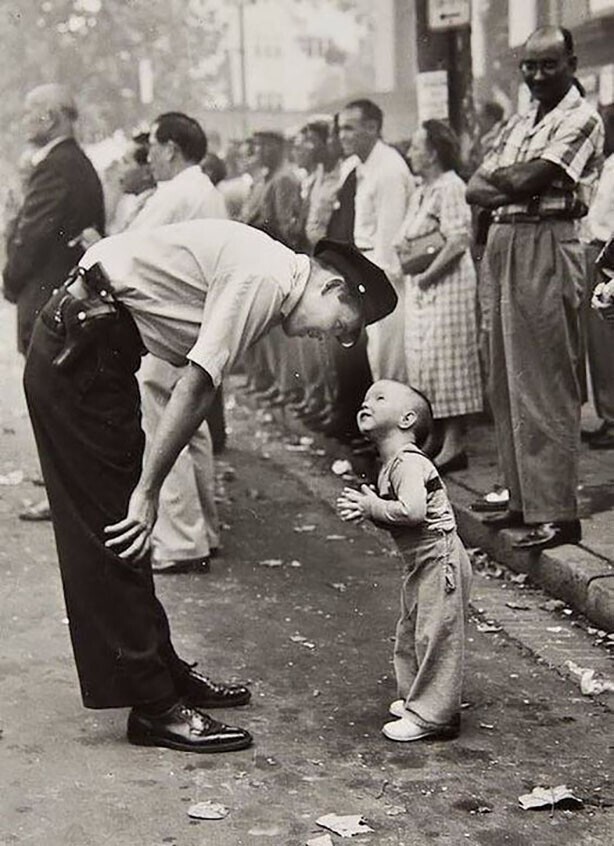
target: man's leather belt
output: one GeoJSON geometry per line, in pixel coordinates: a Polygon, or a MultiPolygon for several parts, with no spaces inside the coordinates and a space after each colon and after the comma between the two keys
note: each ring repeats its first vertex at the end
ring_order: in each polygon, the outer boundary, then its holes
{"type": "Polygon", "coordinates": [[[493,223],[536,223],[553,220],[560,221],[570,221],[579,220],[581,216],[564,213],[557,213],[538,215],[533,215],[521,212],[494,214],[492,220],[493,223]]]}

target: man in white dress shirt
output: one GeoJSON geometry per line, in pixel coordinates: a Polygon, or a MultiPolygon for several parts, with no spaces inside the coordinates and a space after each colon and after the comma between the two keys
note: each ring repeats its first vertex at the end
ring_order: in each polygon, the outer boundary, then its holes
{"type": "MultiPolygon", "coordinates": [[[[153,538],[153,572],[207,571],[209,555],[219,546],[219,523],[214,496],[214,469],[212,443],[208,424],[204,421],[181,453],[162,490],[159,512],[153,538]]],[[[181,113],[171,112],[158,116],[150,132],[149,162],[158,186],[130,226],[130,230],[155,228],[161,225],[197,219],[227,217],[225,201],[199,165],[207,150],[206,136],[197,121],[181,113]]],[[[184,370],[154,356],[147,356],[143,362],[139,376],[141,386],[143,421],[148,440],[152,438],[175,384],[184,370]]]]}
{"type": "Polygon", "coordinates": [[[356,169],[357,183],[355,201],[354,243],[366,256],[383,270],[395,288],[400,303],[391,315],[368,329],[368,355],[374,381],[385,378],[403,381],[407,379],[404,348],[403,276],[392,243],[404,220],[413,183],[409,168],[399,153],[381,140],[383,113],[375,103],[366,99],[349,102],[339,115],[339,140],[346,156],[356,155],[361,160],[356,169]]]}

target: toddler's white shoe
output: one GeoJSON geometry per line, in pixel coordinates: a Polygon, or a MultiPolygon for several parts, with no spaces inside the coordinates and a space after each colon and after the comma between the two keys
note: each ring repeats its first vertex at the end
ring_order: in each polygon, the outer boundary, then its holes
{"type": "Polygon", "coordinates": [[[387,723],[382,727],[382,732],[388,739],[401,742],[407,742],[419,740],[427,737],[433,734],[433,732],[418,725],[408,716],[402,716],[401,718],[387,723]]]}
{"type": "Polygon", "coordinates": [[[407,715],[405,708],[405,701],[401,699],[397,699],[390,704],[389,708],[389,712],[392,716],[399,717],[403,717],[407,715]]]}
{"type": "MultiPolygon", "coordinates": [[[[450,740],[458,737],[460,730],[460,718],[455,718],[450,724],[428,728],[424,728],[416,723],[404,708],[404,713],[399,719],[386,723],[382,729],[383,734],[389,739],[400,742],[408,742],[420,740],[450,740]]],[[[390,706],[396,706],[402,700],[398,700],[390,706]]]]}

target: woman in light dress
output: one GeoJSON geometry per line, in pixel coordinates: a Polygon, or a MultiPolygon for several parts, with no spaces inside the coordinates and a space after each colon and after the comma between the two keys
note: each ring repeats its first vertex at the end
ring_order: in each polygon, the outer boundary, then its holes
{"type": "Polygon", "coordinates": [[[395,242],[401,256],[403,241],[439,229],[446,243],[425,272],[406,276],[406,295],[405,346],[409,381],[430,399],[438,426],[440,447],[434,460],[442,473],[463,469],[468,465],[465,447],[465,421],[467,416],[482,410],[482,390],[478,350],[478,337],[476,317],[476,274],[470,253],[471,219],[470,209],[465,199],[465,184],[458,174],[460,159],[458,138],[443,121],[428,120],[413,135],[408,155],[412,171],[421,178],[421,185],[412,195],[405,221],[395,242]]]}

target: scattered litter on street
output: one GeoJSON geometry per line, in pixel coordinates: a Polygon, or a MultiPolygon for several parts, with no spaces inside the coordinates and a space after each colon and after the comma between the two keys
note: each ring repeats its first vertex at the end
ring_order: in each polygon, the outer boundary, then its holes
{"type": "Polygon", "coordinates": [[[525,611],[530,610],[530,606],[525,604],[520,603],[513,601],[508,601],[504,604],[508,607],[514,610],[521,610],[525,611]]]}
{"type": "Polygon", "coordinates": [[[361,815],[339,815],[332,813],[319,818],[316,822],[316,824],[333,832],[345,838],[351,837],[357,834],[373,832],[374,830],[365,823],[361,815]]]}
{"type": "Polygon", "coordinates": [[[306,842],[306,846],[333,846],[333,842],[329,834],[325,834],[311,839],[306,842]]]}
{"type": "Polygon", "coordinates": [[[562,600],[554,599],[550,599],[540,604],[540,609],[552,612],[564,610],[565,604],[562,600]]]}
{"type": "Polygon", "coordinates": [[[209,801],[203,801],[190,806],[188,810],[188,816],[194,819],[214,820],[225,818],[229,813],[229,809],[222,804],[209,801]]]}
{"type": "Polygon", "coordinates": [[[352,466],[350,462],[346,459],[337,459],[332,463],[331,469],[334,474],[338,476],[342,476],[346,474],[352,473],[352,466]]]}
{"type": "Polygon", "coordinates": [[[581,667],[571,660],[565,662],[571,673],[580,678],[580,688],[583,695],[598,695],[604,692],[609,691],[614,692],[614,682],[597,673],[594,669],[581,667]]]}
{"type": "Polygon", "coordinates": [[[391,806],[386,809],[386,814],[389,816],[399,816],[407,813],[407,807],[399,805],[397,806],[391,806]]]}
{"type": "Polygon", "coordinates": [[[312,532],[316,529],[316,525],[312,524],[305,524],[301,525],[293,526],[293,531],[297,533],[305,533],[312,532]]]}
{"type": "Polygon", "coordinates": [[[302,567],[302,563],[298,560],[294,559],[289,562],[289,566],[293,568],[298,568],[302,567]]]}
{"type": "Polygon", "coordinates": [[[479,632],[484,633],[494,633],[502,631],[502,627],[495,624],[491,622],[479,622],[476,627],[479,632]]]}
{"type": "Polygon", "coordinates": [[[577,797],[564,784],[553,788],[536,787],[528,794],[524,794],[519,797],[520,806],[525,810],[538,809],[550,809],[554,810],[555,807],[563,807],[572,810],[583,806],[583,801],[577,797]]]}
{"type": "Polygon", "coordinates": [[[343,583],[328,583],[329,586],[335,590],[341,593],[344,593],[347,589],[347,585],[343,583]]]}
{"type": "Polygon", "coordinates": [[[258,562],[259,566],[274,568],[280,567],[284,564],[282,559],[265,559],[258,562]]]}
{"type": "Polygon", "coordinates": [[[335,534],[331,534],[326,536],[326,541],[339,541],[346,540],[348,536],[335,534]]]}

